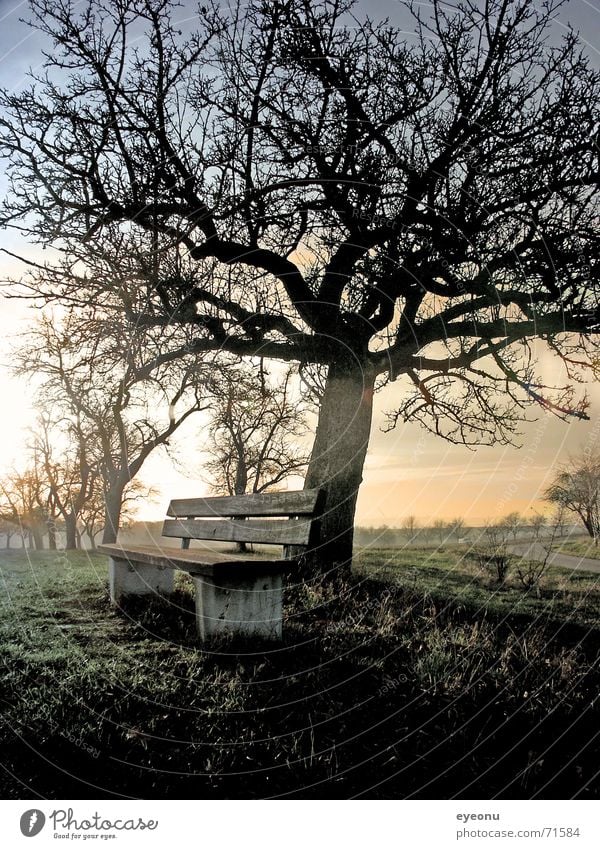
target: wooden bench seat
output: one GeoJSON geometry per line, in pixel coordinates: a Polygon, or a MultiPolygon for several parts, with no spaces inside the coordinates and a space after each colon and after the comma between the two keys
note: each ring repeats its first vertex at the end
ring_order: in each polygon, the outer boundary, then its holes
{"type": "Polygon", "coordinates": [[[318,543],[318,519],[323,497],[321,490],[305,491],[199,499],[181,499],[170,502],[162,536],[181,539],[181,549],[157,546],[140,546],[121,543],[100,546],[98,551],[110,557],[109,578],[111,601],[118,605],[124,596],[158,594],[167,595],[173,591],[174,569],[190,573],[196,589],[196,613],[198,632],[203,640],[226,633],[280,639],[282,626],[282,576],[294,567],[297,555],[318,543]],[[192,539],[199,540],[281,545],[284,549],[284,559],[188,548],[192,539]]]}

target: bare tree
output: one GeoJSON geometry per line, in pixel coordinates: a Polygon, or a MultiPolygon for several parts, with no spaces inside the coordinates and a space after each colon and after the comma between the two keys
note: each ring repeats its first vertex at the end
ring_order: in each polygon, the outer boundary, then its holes
{"type": "Polygon", "coordinates": [[[412,515],[408,515],[404,520],[402,526],[408,533],[411,540],[414,538],[418,525],[416,516],[412,515]]]}
{"type": "Polygon", "coordinates": [[[87,538],[90,548],[95,549],[97,544],[97,538],[99,534],[103,532],[106,507],[105,503],[104,492],[100,479],[96,479],[94,486],[88,498],[84,504],[79,514],[79,520],[82,534],[87,538]]]}
{"type": "Polygon", "coordinates": [[[461,538],[465,528],[465,520],[461,517],[455,517],[449,522],[449,526],[452,534],[458,539],[461,538]]]}
{"type": "Polygon", "coordinates": [[[13,525],[19,529],[24,545],[26,536],[30,537],[36,549],[40,550],[44,548],[43,537],[46,530],[46,514],[44,509],[47,499],[47,483],[40,473],[40,469],[31,464],[22,471],[15,470],[3,474],[0,484],[0,519],[13,525]]]}
{"type": "Polygon", "coordinates": [[[514,541],[516,541],[519,531],[522,525],[522,519],[521,514],[517,511],[512,511],[500,519],[498,524],[505,528],[512,536],[514,541]]]}
{"type": "MultiPolygon", "coordinates": [[[[544,529],[548,524],[548,518],[543,514],[535,512],[530,522],[531,527],[533,532],[534,538],[539,539],[544,529]]],[[[553,522],[552,525],[557,527],[557,523],[553,522]]]]}
{"type": "Polygon", "coordinates": [[[491,574],[499,585],[503,585],[512,567],[515,555],[509,550],[508,541],[510,530],[508,526],[501,522],[490,521],[485,526],[479,540],[479,544],[472,554],[480,569],[491,574]]]}
{"type": "MultiPolygon", "coordinates": [[[[99,476],[99,470],[95,454],[94,434],[86,424],[80,410],[70,407],[60,413],[53,422],[47,412],[41,414],[33,431],[33,453],[43,470],[48,491],[47,502],[52,505],[52,520],[49,525],[54,548],[56,544],[54,528],[57,515],[63,519],[66,539],[65,550],[72,550],[78,547],[78,522],[85,504],[91,499],[99,476]],[[63,446],[58,453],[55,446],[59,439],[63,446]]],[[[43,406],[47,406],[48,397],[44,396],[43,406]]]]}
{"type": "MultiPolygon", "coordinates": [[[[307,434],[306,407],[298,397],[294,397],[291,386],[296,369],[288,368],[280,382],[274,382],[264,370],[262,366],[258,371],[247,367],[238,368],[224,373],[220,380],[214,382],[212,388],[211,419],[207,449],[208,458],[205,467],[211,477],[214,489],[234,495],[262,492],[277,488],[291,476],[305,474],[309,456],[299,440],[307,434]]],[[[246,543],[237,543],[238,551],[247,551],[246,543]]]]}
{"type": "Polygon", "coordinates": [[[306,406],[300,398],[294,396],[291,386],[296,369],[288,368],[280,382],[274,382],[262,369],[258,371],[246,367],[226,372],[212,387],[212,398],[206,468],[212,478],[214,488],[232,495],[262,492],[279,487],[290,476],[304,474],[309,458],[300,440],[307,435],[306,406]]]}
{"type": "Polygon", "coordinates": [[[550,523],[552,526],[556,526],[558,535],[561,539],[564,536],[569,526],[566,520],[567,515],[567,511],[557,504],[550,519],[550,523]]]}
{"type": "Polygon", "coordinates": [[[439,519],[434,521],[432,527],[434,532],[437,536],[440,543],[444,542],[446,540],[449,533],[449,526],[447,522],[441,519],[439,519]]]}
{"type": "Polygon", "coordinates": [[[108,294],[102,247],[134,230],[158,234],[185,258],[187,271],[150,288],[142,281],[138,299],[113,288],[130,320],[138,326],[191,326],[194,350],[318,365],[327,375],[306,485],[328,489],[320,557],[326,562],[350,562],[355,508],[371,427],[373,391],[403,378],[403,389],[390,394],[389,428],[408,418],[452,441],[474,443],[512,440],[529,405],[537,404],[563,418],[586,418],[587,399],[575,399],[573,384],[591,370],[597,374],[598,262],[597,215],[599,78],[570,29],[557,46],[550,38],[558,1],[496,0],[407,6],[414,17],[414,32],[360,16],[349,2],[333,0],[241,3],[200,9],[197,32],[185,38],[173,21],[173,3],[150,0],[75,3],[31,0],[32,24],[50,40],[48,55],[29,89],[1,93],[0,138],[12,180],[2,219],[38,241],[62,249],[66,258],[59,268],[32,269],[24,291],[73,303],[102,302],[108,294]],[[563,361],[564,385],[551,388],[536,372],[532,341],[538,338],[563,361]]]}
{"type": "MultiPolygon", "coordinates": [[[[567,466],[556,473],[554,480],[545,493],[546,500],[560,508],[567,510],[576,515],[581,521],[597,546],[600,536],[600,453],[594,453],[583,453],[577,457],[571,458],[567,466]]],[[[559,524],[561,528],[561,537],[564,523],[562,516],[559,524]]]]}
{"type": "MultiPolygon", "coordinates": [[[[104,526],[106,510],[104,492],[101,481],[97,481],[91,496],[85,503],[79,517],[81,524],[82,533],[86,536],[91,548],[96,549],[98,536],[104,532],[104,526]]],[[[134,521],[141,505],[146,505],[156,498],[157,492],[156,488],[145,484],[138,479],[133,479],[124,491],[121,507],[119,526],[122,527],[134,521]]]]}
{"type": "Polygon", "coordinates": [[[543,530],[548,523],[536,523],[534,530],[534,541],[537,545],[538,553],[540,550],[544,553],[536,559],[528,559],[522,558],[517,567],[516,572],[522,587],[527,591],[535,590],[537,597],[540,597],[540,587],[541,581],[548,568],[553,550],[555,540],[561,529],[565,510],[563,506],[559,506],[555,513],[548,529],[549,533],[543,544],[540,539],[543,530]]]}
{"type": "Polygon", "coordinates": [[[0,518],[0,532],[5,538],[5,547],[7,550],[11,548],[11,544],[10,546],[12,536],[18,533],[18,527],[12,521],[8,521],[4,519],[0,518]]]}
{"type": "Polygon", "coordinates": [[[101,481],[104,497],[103,542],[113,542],[116,538],[126,491],[150,454],[160,446],[164,446],[190,416],[206,407],[207,403],[202,371],[195,356],[178,354],[173,364],[169,354],[164,352],[166,341],[164,336],[125,325],[116,318],[93,311],[84,318],[71,310],[60,323],[54,317],[44,316],[29,334],[27,342],[16,355],[18,372],[37,381],[41,407],[54,413],[48,432],[59,429],[69,437],[65,461],[57,465],[52,462],[53,446],[50,437],[39,449],[45,458],[45,469],[60,511],[67,523],[67,547],[75,547],[77,523],[87,501],[94,496],[96,482],[101,481]]]}

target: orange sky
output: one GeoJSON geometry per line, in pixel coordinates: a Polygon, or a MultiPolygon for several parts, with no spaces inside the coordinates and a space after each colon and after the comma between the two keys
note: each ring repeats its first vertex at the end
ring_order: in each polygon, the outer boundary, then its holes
{"type": "MultiPolygon", "coordinates": [[[[541,495],[554,470],[571,455],[589,446],[600,448],[600,385],[587,386],[592,401],[590,422],[564,422],[542,410],[530,411],[539,418],[524,427],[520,447],[480,446],[474,450],[449,444],[410,422],[387,434],[380,431],[384,411],[392,405],[395,385],[376,396],[376,409],[369,451],[359,498],[357,520],[360,525],[401,525],[404,517],[413,513],[423,523],[460,516],[473,525],[518,509],[525,517],[544,510],[541,495]]],[[[149,519],[159,519],[170,498],[206,494],[210,491],[204,482],[198,453],[189,453],[190,477],[184,477],[163,457],[151,458],[143,474],[144,479],[154,484],[159,483],[163,499],[145,515],[149,519]]],[[[179,437],[182,444],[201,445],[201,425],[191,423],[179,437]]]]}
{"type": "MultiPolygon", "coordinates": [[[[384,411],[393,407],[394,397],[404,387],[399,379],[376,396],[373,429],[358,505],[357,520],[360,525],[401,525],[404,517],[413,514],[422,523],[459,516],[476,525],[516,509],[526,516],[545,509],[540,497],[554,469],[574,454],[589,446],[600,449],[600,384],[588,385],[591,421],[584,422],[574,419],[567,424],[541,409],[530,411],[538,418],[524,427],[520,447],[481,446],[474,450],[450,444],[411,423],[401,425],[391,433],[381,432],[384,411]]],[[[0,397],[4,398],[3,414],[0,418],[0,470],[18,464],[27,438],[26,429],[33,417],[27,385],[9,376],[10,346],[36,314],[25,302],[4,300],[0,317],[0,332],[4,340],[0,345],[0,397]]],[[[145,510],[140,518],[161,519],[170,498],[209,494],[209,487],[204,478],[201,461],[203,419],[193,417],[179,436],[187,477],[163,453],[150,458],[140,477],[159,488],[159,500],[145,510]]],[[[544,356],[545,381],[564,383],[564,374],[554,358],[544,356]]],[[[301,487],[302,481],[296,479],[292,487],[301,487]]]]}

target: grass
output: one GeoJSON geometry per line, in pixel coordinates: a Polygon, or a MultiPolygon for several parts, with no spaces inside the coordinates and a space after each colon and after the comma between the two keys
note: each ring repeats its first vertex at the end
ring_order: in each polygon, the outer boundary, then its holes
{"type": "Polygon", "coordinates": [[[559,543],[555,547],[556,550],[562,553],[575,556],[593,559],[600,559],[600,547],[595,545],[591,537],[581,539],[571,540],[559,543]]]}
{"type": "Polygon", "coordinates": [[[1,797],[96,798],[144,797],[205,798],[349,798],[461,798],[599,797],[596,774],[600,760],[598,691],[600,576],[550,570],[539,598],[511,584],[499,590],[467,563],[459,550],[366,550],[357,557],[355,577],[336,586],[316,582],[288,588],[284,643],[277,646],[224,642],[206,649],[198,644],[194,629],[192,593],[184,575],[172,600],[135,601],[118,613],[107,604],[105,559],[87,554],[11,553],[3,557],[0,576],[3,585],[0,642],[3,689],[0,734],[4,770],[0,776],[1,797]]]}
{"type": "Polygon", "coordinates": [[[562,627],[577,626],[594,629],[599,627],[600,575],[583,571],[572,571],[552,566],[547,569],[541,584],[539,599],[535,593],[525,593],[516,573],[516,558],[504,585],[500,586],[489,576],[482,573],[464,547],[450,546],[440,549],[433,546],[427,549],[415,548],[380,550],[364,550],[356,556],[354,567],[360,574],[391,581],[409,591],[428,594],[436,603],[464,607],[474,615],[511,620],[523,616],[529,617],[537,624],[554,622],[562,627]]]}

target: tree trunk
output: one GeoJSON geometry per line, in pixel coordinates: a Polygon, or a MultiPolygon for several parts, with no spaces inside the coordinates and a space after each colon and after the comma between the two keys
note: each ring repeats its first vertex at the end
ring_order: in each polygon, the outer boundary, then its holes
{"type": "Polygon", "coordinates": [[[57,547],[56,532],[56,526],[54,518],[47,521],[48,542],[48,546],[49,550],[56,551],[57,547]]]}
{"type": "Polygon", "coordinates": [[[34,525],[31,530],[31,537],[35,550],[44,550],[43,534],[42,530],[38,525],[34,525]]]}
{"type": "Polygon", "coordinates": [[[102,544],[110,544],[116,542],[119,529],[124,486],[118,482],[107,491],[105,498],[105,511],[104,528],[102,540],[102,544]]]}
{"type": "Polygon", "coordinates": [[[351,569],[355,510],[371,428],[375,374],[367,364],[362,366],[334,363],[330,367],[321,403],[316,434],[305,482],[305,489],[320,487],[326,490],[325,506],[321,521],[321,543],[311,560],[320,571],[334,570],[343,574],[351,569]]]}
{"type": "Polygon", "coordinates": [[[65,550],[76,550],[77,546],[77,539],[76,516],[72,511],[64,516],[65,524],[65,536],[66,534],[65,550]]]}

